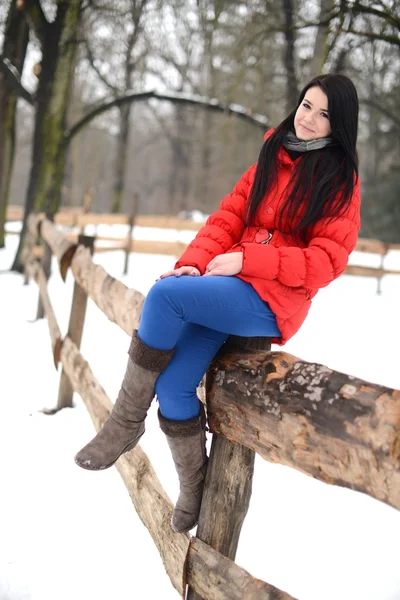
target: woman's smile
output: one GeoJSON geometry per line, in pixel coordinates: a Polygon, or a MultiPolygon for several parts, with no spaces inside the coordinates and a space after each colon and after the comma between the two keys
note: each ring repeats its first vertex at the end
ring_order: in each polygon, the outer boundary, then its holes
{"type": "Polygon", "coordinates": [[[314,133],[314,131],[305,125],[301,123],[300,122],[300,126],[304,128],[307,131],[311,133],[314,133]]]}

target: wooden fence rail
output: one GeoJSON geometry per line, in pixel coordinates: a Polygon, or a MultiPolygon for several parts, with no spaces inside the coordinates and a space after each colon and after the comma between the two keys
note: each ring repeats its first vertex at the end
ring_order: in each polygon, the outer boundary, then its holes
{"type": "MultiPolygon", "coordinates": [[[[242,524],[249,503],[255,451],[269,461],[285,464],[323,481],[362,491],[400,510],[400,391],[367,382],[334,371],[325,366],[309,363],[283,352],[268,352],[269,340],[257,338],[248,340],[232,336],[211,365],[206,377],[206,400],[210,429],[214,435],[197,537],[173,533],[169,524],[172,507],[147,457],[139,447],[120,458],[116,465],[128,489],[139,515],[153,537],[172,583],[183,597],[189,584],[188,599],[203,598],[208,600],[271,599],[290,600],[291,596],[255,578],[233,562],[242,524]]],[[[66,243],[63,234],[51,223],[39,217],[31,217],[28,228],[34,238],[40,232],[64,269],[70,267],[76,281],[105,314],[129,335],[138,324],[144,297],[112,277],[100,266],[93,263],[89,250],[66,243]],[[61,246],[67,256],[61,255],[61,246]]],[[[75,391],[81,395],[97,430],[101,427],[109,413],[111,403],[75,344],[66,336],[59,345],[55,362],[59,357],[75,391]]],[[[52,333],[54,355],[54,339],[59,339],[50,303],[45,300],[47,289],[43,281],[39,288],[52,333]]],[[[29,273],[36,275],[40,270],[27,256],[29,273]]]]}
{"type": "MultiPolygon", "coordinates": [[[[173,256],[180,256],[188,246],[185,242],[177,240],[173,241],[159,241],[132,239],[132,233],[134,226],[173,230],[177,232],[188,231],[197,232],[203,224],[171,216],[157,215],[139,215],[135,216],[123,214],[89,213],[77,208],[77,209],[64,209],[55,215],[54,224],[70,228],[74,228],[83,233],[86,225],[125,225],[129,226],[129,232],[125,238],[109,236],[96,236],[96,244],[93,252],[100,252],[123,251],[125,255],[123,271],[126,275],[129,253],[134,252],[139,253],[162,254],[173,256]]],[[[382,278],[386,275],[400,275],[400,270],[385,268],[385,260],[389,251],[400,251],[400,244],[382,242],[378,240],[360,238],[355,249],[357,252],[375,254],[380,257],[380,263],[378,267],[374,267],[352,264],[347,266],[345,273],[354,276],[372,277],[377,279],[377,293],[381,292],[382,278]]],[[[7,221],[21,220],[23,215],[22,207],[10,206],[7,213],[7,221]]],[[[74,244],[77,244],[78,232],[65,231],[63,236],[74,244]]],[[[40,257],[40,252],[37,248],[36,255],[40,257]]],[[[65,244],[64,237],[61,243],[65,244]]]]}

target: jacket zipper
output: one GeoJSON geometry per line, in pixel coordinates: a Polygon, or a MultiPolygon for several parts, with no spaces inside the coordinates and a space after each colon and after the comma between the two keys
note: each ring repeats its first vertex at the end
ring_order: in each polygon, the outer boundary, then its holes
{"type": "Polygon", "coordinates": [[[269,235],[267,239],[262,241],[261,244],[269,244],[273,236],[273,233],[269,233],[269,235]]]}

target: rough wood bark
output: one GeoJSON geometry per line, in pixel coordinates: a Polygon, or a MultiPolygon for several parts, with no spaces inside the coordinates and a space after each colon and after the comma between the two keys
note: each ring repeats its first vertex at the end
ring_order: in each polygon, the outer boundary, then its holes
{"type": "MultiPolygon", "coordinates": [[[[87,294],[75,279],[71,310],[68,331],[68,336],[78,349],[80,348],[82,337],[87,304],[87,294]]],[[[61,374],[58,397],[57,410],[67,407],[72,407],[73,391],[73,386],[64,369],[61,374]]],[[[88,236],[80,235],[78,241],[80,245],[88,249],[89,253],[93,253],[94,245],[94,237],[88,236]]]]}
{"type": "Polygon", "coordinates": [[[44,240],[48,243],[51,248],[52,252],[56,257],[58,261],[62,279],[65,281],[67,272],[72,260],[72,258],[76,251],[77,245],[68,240],[63,234],[54,227],[53,223],[46,219],[40,222],[40,232],[44,240]]]}
{"type": "Polygon", "coordinates": [[[42,302],[44,308],[44,312],[47,318],[52,346],[53,359],[55,367],[57,370],[59,361],[62,342],[62,337],[48,293],[47,286],[47,280],[44,272],[41,266],[38,262],[31,262],[26,267],[29,274],[35,280],[38,285],[42,302]]]}
{"type": "Polygon", "coordinates": [[[209,423],[212,431],[249,447],[268,460],[288,465],[323,481],[363,492],[400,509],[400,392],[334,371],[325,366],[306,362],[283,352],[243,354],[239,352],[233,352],[214,362],[207,375],[209,423]]]}
{"type": "MultiPolygon", "coordinates": [[[[71,263],[71,269],[76,280],[86,293],[108,317],[112,321],[119,325],[130,337],[134,328],[138,327],[144,296],[140,292],[128,288],[120,281],[109,275],[104,268],[93,263],[91,252],[81,245],[75,250],[71,263]]],[[[66,256],[69,256],[70,249],[62,242],[63,236],[54,226],[51,222],[47,221],[42,231],[53,252],[58,252],[62,263],[67,267],[66,256]],[[63,247],[67,249],[66,253],[62,254],[63,247]]]]}
{"type": "Polygon", "coordinates": [[[201,511],[196,536],[228,558],[235,559],[241,528],[248,510],[252,487],[255,453],[246,447],[230,441],[223,437],[215,435],[213,438],[201,511]]]}
{"type": "MultiPolygon", "coordinates": [[[[241,529],[248,510],[251,496],[255,454],[252,450],[240,444],[232,442],[221,436],[214,435],[210,455],[198,526],[196,536],[223,555],[234,560],[236,555],[241,529]]],[[[270,338],[262,337],[249,338],[237,336],[230,336],[218,355],[223,360],[223,355],[235,349],[245,355],[254,352],[271,350],[270,338]]],[[[187,600],[200,600],[201,596],[192,589],[188,590],[187,600]]],[[[208,396],[207,376],[206,378],[206,399],[208,396]]]]}
{"type": "MultiPolygon", "coordinates": [[[[15,122],[18,92],[7,84],[5,73],[0,72],[0,195],[0,248],[4,247],[4,230],[13,164],[15,145],[15,122]]],[[[29,30],[23,15],[18,9],[16,0],[12,0],[9,6],[4,32],[4,38],[1,61],[7,60],[20,76],[23,68],[29,36],[29,30]]]]}
{"type": "Polygon", "coordinates": [[[207,600],[295,600],[292,596],[252,576],[246,571],[205,544],[197,538],[192,538],[189,551],[187,571],[188,581],[191,587],[196,590],[200,598],[207,600]]]}
{"type": "MultiPolygon", "coordinates": [[[[138,445],[134,450],[124,455],[118,460],[116,464],[131,497],[139,516],[150,533],[161,555],[164,565],[173,585],[183,597],[186,584],[185,570],[187,553],[189,546],[189,535],[173,533],[170,526],[173,506],[161,485],[146,455],[138,445]]],[[[100,429],[108,417],[112,405],[104,390],[94,376],[87,361],[82,357],[74,343],[67,336],[63,344],[61,355],[63,366],[74,388],[80,395],[85,403],[96,429],[100,429]]]]}
{"type": "Polygon", "coordinates": [[[130,337],[134,329],[138,327],[142,307],[144,300],[143,294],[126,286],[120,281],[109,275],[100,265],[94,264],[88,250],[82,247],[78,247],[71,264],[72,271],[75,278],[89,296],[106,315],[112,321],[119,325],[130,337]]]}
{"type": "MultiPolygon", "coordinates": [[[[232,442],[221,436],[214,435],[208,464],[206,480],[196,537],[218,551],[224,556],[234,560],[244,519],[247,513],[251,495],[255,453],[243,445],[232,442]]],[[[190,588],[187,595],[187,600],[201,600],[202,597],[194,589],[190,588]]]]}
{"type": "Polygon", "coordinates": [[[52,23],[46,23],[43,30],[42,57],[39,80],[36,96],[36,107],[34,139],[32,150],[32,163],[27,193],[25,201],[25,210],[19,246],[11,270],[22,271],[21,254],[26,232],[26,219],[32,211],[44,211],[47,216],[53,216],[59,207],[66,152],[65,138],[66,122],[66,115],[73,72],[76,47],[76,38],[81,12],[82,0],[58,0],[56,17],[52,23]]]}

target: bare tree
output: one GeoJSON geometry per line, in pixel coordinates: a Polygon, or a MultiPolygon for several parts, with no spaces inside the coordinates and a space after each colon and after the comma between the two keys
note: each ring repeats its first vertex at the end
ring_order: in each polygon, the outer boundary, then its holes
{"type": "Polygon", "coordinates": [[[41,45],[42,59],[37,69],[38,83],[37,89],[32,99],[36,107],[34,139],[32,150],[32,163],[26,200],[22,231],[19,245],[12,268],[13,270],[22,271],[21,255],[25,235],[27,218],[32,211],[44,211],[51,219],[59,207],[65,160],[65,142],[64,133],[66,126],[65,122],[76,49],[78,40],[77,36],[82,6],[81,0],[58,0],[55,19],[51,23],[47,20],[39,0],[25,0],[18,3],[41,45]]]}
{"type": "Polygon", "coordinates": [[[286,99],[287,107],[287,112],[291,112],[295,107],[297,103],[298,93],[298,86],[295,62],[295,32],[294,28],[295,16],[294,17],[295,10],[293,0],[282,0],[283,13],[284,17],[284,32],[286,44],[284,51],[284,64],[286,69],[287,85],[286,99]]]}
{"type": "Polygon", "coordinates": [[[0,65],[7,65],[0,72],[0,248],[4,246],[4,229],[14,157],[15,145],[15,128],[18,93],[15,88],[21,78],[29,36],[29,29],[22,11],[17,8],[17,0],[12,0],[9,7],[4,30],[4,39],[0,65]],[[5,81],[8,76],[9,84],[5,81]]]}
{"type": "MultiPolygon", "coordinates": [[[[104,27],[104,14],[102,7],[109,8],[108,3],[97,5],[97,10],[87,22],[86,42],[87,56],[90,64],[108,90],[116,97],[138,89],[141,79],[141,73],[148,50],[148,41],[145,36],[145,24],[150,2],[149,0],[124,0],[115,7],[111,16],[109,11],[106,12],[106,18],[111,34],[110,38],[107,43],[100,46],[91,41],[96,37],[96,30],[100,27],[104,27]],[[113,55],[112,61],[113,67],[111,72],[105,73],[108,64],[110,66],[110,54],[105,54],[108,46],[113,55]]],[[[115,160],[113,191],[110,209],[114,212],[121,212],[124,190],[128,143],[130,130],[131,104],[123,104],[118,109],[119,113],[115,160]]]]}

